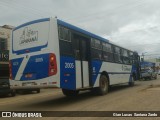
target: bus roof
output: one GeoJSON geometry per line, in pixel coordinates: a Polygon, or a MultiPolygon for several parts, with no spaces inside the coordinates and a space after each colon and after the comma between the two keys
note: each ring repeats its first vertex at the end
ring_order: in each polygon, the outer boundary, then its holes
{"type": "Polygon", "coordinates": [[[57,19],[58,24],[59,24],[66,27],[81,33],[89,36],[93,38],[107,42],[108,42],[110,41],[104,38],[89,32],[80,28],[65,22],[61,20],[57,19]]]}

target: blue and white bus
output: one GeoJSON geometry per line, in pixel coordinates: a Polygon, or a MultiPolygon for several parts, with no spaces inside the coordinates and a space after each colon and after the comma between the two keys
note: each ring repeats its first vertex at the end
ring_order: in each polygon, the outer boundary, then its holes
{"type": "Polygon", "coordinates": [[[97,92],[98,94],[103,95],[108,92],[109,86],[114,85],[125,83],[132,85],[134,84],[134,80],[138,78],[139,69],[138,67],[139,61],[139,57],[137,53],[119,46],[112,43],[108,40],[94,34],[72,25],[55,18],[45,18],[28,22],[17,27],[13,29],[12,34],[10,56],[10,78],[11,88],[16,89],[28,89],[50,87],[56,87],[61,88],[64,94],[68,96],[72,95],[76,95],[80,90],[91,89],[97,92]]]}

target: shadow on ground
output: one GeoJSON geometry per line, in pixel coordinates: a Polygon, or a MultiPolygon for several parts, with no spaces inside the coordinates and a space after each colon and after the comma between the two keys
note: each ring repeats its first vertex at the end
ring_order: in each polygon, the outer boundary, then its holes
{"type": "MultiPolygon", "coordinates": [[[[40,109],[47,107],[51,107],[49,108],[55,107],[53,108],[60,107],[68,105],[71,105],[78,102],[87,100],[88,99],[92,99],[98,97],[102,97],[104,96],[100,96],[93,94],[91,91],[87,90],[89,91],[85,91],[79,92],[81,93],[77,96],[73,97],[67,97],[63,95],[62,94],[62,93],[55,98],[54,94],[53,97],[47,100],[43,100],[39,102],[36,102],[36,99],[34,103],[26,104],[28,105],[22,106],[25,107],[26,109],[29,108],[36,108],[34,109],[42,108],[40,109]]],[[[115,92],[127,89],[131,89],[132,87],[127,86],[129,85],[122,85],[120,86],[113,86],[110,88],[110,92],[107,94],[113,94],[111,93],[115,92]]],[[[135,85],[135,87],[137,86],[139,85],[135,85]]]]}

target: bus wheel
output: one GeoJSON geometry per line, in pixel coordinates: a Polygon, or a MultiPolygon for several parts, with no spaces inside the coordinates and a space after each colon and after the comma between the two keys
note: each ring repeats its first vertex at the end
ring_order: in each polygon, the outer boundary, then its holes
{"type": "Polygon", "coordinates": [[[72,90],[62,89],[63,94],[67,96],[77,96],[79,92],[78,90],[72,90]]]}
{"type": "Polygon", "coordinates": [[[101,75],[99,82],[99,87],[97,88],[96,89],[97,94],[100,95],[104,95],[108,93],[109,89],[109,81],[107,77],[105,76],[107,75],[101,75]]]}
{"type": "Polygon", "coordinates": [[[11,95],[13,98],[16,94],[14,90],[12,90],[10,94],[11,94],[11,95]]]}
{"type": "Polygon", "coordinates": [[[40,93],[40,89],[35,90],[38,92],[36,93],[40,93]]]}
{"type": "Polygon", "coordinates": [[[135,76],[133,74],[131,81],[129,82],[129,86],[134,86],[135,78],[135,76]]]}

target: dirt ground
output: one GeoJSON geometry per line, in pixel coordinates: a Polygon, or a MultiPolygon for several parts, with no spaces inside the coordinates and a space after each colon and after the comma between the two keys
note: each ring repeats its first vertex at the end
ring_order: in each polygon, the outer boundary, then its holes
{"type": "MultiPolygon", "coordinates": [[[[115,111],[115,113],[118,111],[160,111],[160,79],[158,78],[157,80],[143,81],[136,81],[136,82],[134,87],[130,87],[126,85],[111,87],[111,88],[110,92],[106,95],[102,96],[97,96],[93,95],[90,91],[86,91],[80,92],[80,94],[76,97],[65,97],[62,93],[60,89],[43,89],[42,88],[41,93],[37,94],[38,93],[22,94],[18,94],[14,97],[3,97],[3,95],[0,99],[0,111],[73,111],[73,113],[79,111],[115,111]]],[[[81,119],[91,120],[104,119],[118,120],[120,119],[127,120],[138,119],[142,120],[151,119],[160,119],[160,118],[156,117],[116,117],[118,116],[112,117],[95,117],[89,117],[91,116],[85,117],[85,115],[81,117],[67,117],[67,114],[66,117],[54,117],[40,118],[38,119],[53,120],[60,120],[67,119],[71,120],[76,119],[76,120],[81,119]]],[[[15,119],[21,119],[19,118],[12,118],[15,119]]],[[[30,119],[32,118],[27,118],[30,119]]]]}

